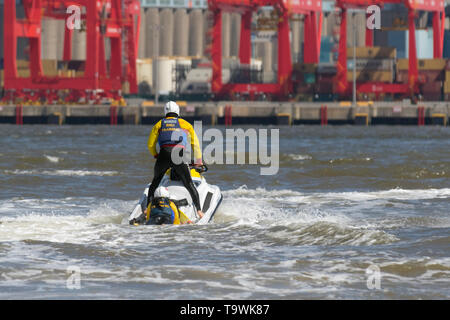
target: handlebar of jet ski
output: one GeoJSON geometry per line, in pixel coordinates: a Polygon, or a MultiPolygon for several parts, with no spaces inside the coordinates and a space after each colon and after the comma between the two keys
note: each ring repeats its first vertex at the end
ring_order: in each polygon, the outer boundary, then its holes
{"type": "Polygon", "coordinates": [[[190,168],[195,170],[200,173],[204,173],[208,171],[208,168],[206,164],[203,164],[199,166],[194,164],[190,164],[190,168]]]}

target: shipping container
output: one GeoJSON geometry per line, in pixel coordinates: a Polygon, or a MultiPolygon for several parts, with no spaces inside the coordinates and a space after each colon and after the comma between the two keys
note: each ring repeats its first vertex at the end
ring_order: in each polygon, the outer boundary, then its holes
{"type": "MultiPolygon", "coordinates": [[[[437,70],[420,70],[418,76],[418,80],[420,83],[431,82],[440,81],[444,81],[445,79],[445,74],[443,71],[437,70]]],[[[408,83],[409,81],[409,71],[407,70],[398,70],[397,72],[396,81],[402,83],[408,83]]]]}
{"type": "Polygon", "coordinates": [[[446,81],[444,84],[444,94],[445,94],[449,93],[450,95],[450,81],[446,81]]]}
{"type": "Polygon", "coordinates": [[[298,84],[300,85],[296,86],[296,93],[299,94],[313,94],[314,90],[314,85],[312,84],[298,84]]]}
{"type": "Polygon", "coordinates": [[[315,73],[304,73],[303,75],[304,79],[304,83],[309,84],[315,83],[316,82],[316,78],[315,73]]]}
{"type": "MultiPolygon", "coordinates": [[[[393,82],[393,72],[387,71],[356,71],[356,81],[359,82],[389,82],[389,83],[393,82]]],[[[347,75],[347,80],[350,82],[354,81],[353,80],[353,72],[348,72],[347,75]]]]}
{"type": "MultiPolygon", "coordinates": [[[[445,69],[447,64],[447,60],[445,59],[419,59],[418,62],[418,69],[421,70],[443,70],[445,69]]],[[[408,70],[409,68],[409,60],[407,59],[398,59],[397,62],[397,70],[408,70]]]]}
{"type": "Polygon", "coordinates": [[[293,66],[293,70],[305,73],[315,73],[317,69],[318,65],[316,64],[309,64],[299,63],[295,63],[293,66]]]}
{"type": "Polygon", "coordinates": [[[444,84],[440,81],[435,81],[437,82],[427,82],[423,84],[420,87],[422,95],[423,94],[434,94],[441,93],[442,91],[442,84],[444,84]]]}
{"type": "Polygon", "coordinates": [[[443,53],[443,57],[449,59],[450,57],[450,30],[445,30],[444,37],[443,53]]]}
{"type": "MultiPolygon", "coordinates": [[[[397,57],[396,52],[396,48],[386,47],[357,47],[356,50],[356,58],[363,59],[396,59],[397,57]]],[[[347,56],[349,59],[353,57],[353,52],[354,48],[350,47],[348,48],[347,49],[347,56]]]]}
{"type": "Polygon", "coordinates": [[[335,81],[336,77],[336,75],[334,74],[318,74],[316,77],[318,83],[323,82],[331,82],[335,81]]]}
{"type": "Polygon", "coordinates": [[[337,73],[337,69],[335,64],[334,63],[332,64],[319,64],[317,68],[317,71],[318,75],[325,74],[323,75],[330,74],[334,75],[337,73]]]}
{"type": "Polygon", "coordinates": [[[321,94],[326,94],[333,93],[334,81],[319,81],[316,86],[316,93],[321,94]]]}
{"type": "MultiPolygon", "coordinates": [[[[381,71],[393,71],[394,63],[395,59],[356,59],[356,70],[360,70],[381,71]]],[[[354,64],[353,59],[349,59],[347,63],[347,66],[348,70],[353,70],[353,66],[354,64]]]]}
{"type": "Polygon", "coordinates": [[[441,101],[442,99],[442,94],[440,93],[425,93],[427,94],[422,94],[423,100],[428,101],[441,101]]]}

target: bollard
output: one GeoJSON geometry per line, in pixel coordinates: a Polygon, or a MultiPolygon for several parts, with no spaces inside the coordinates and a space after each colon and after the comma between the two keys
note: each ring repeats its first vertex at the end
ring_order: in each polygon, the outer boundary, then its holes
{"type": "Polygon", "coordinates": [[[278,113],[276,116],[277,125],[286,125],[291,126],[292,122],[291,118],[291,114],[287,113],[278,113]]]}
{"type": "Polygon", "coordinates": [[[62,113],[58,112],[56,112],[48,116],[47,121],[48,124],[58,125],[62,125],[63,123],[63,117],[62,113]]]}
{"type": "Polygon", "coordinates": [[[432,115],[432,124],[435,125],[439,125],[446,126],[447,124],[447,115],[443,113],[435,113],[433,114],[432,115]]]}
{"type": "Polygon", "coordinates": [[[369,124],[369,118],[368,113],[356,113],[355,115],[354,124],[357,125],[363,125],[368,126],[369,124]]]}

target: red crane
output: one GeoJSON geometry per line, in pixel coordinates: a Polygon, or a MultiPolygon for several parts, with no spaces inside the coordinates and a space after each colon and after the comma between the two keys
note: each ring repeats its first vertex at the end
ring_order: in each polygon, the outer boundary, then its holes
{"type": "MultiPolygon", "coordinates": [[[[382,8],[385,3],[391,3],[404,4],[408,10],[408,18],[409,44],[408,48],[409,60],[408,83],[404,84],[375,82],[357,83],[357,91],[367,93],[390,93],[411,94],[418,93],[419,89],[417,52],[416,51],[415,24],[416,11],[420,10],[433,12],[434,58],[442,58],[443,54],[444,27],[445,19],[445,4],[444,0],[422,0],[418,1],[410,0],[336,0],[336,6],[341,8],[341,18],[339,48],[339,53],[337,65],[337,93],[344,95],[348,95],[351,90],[351,86],[347,79],[347,9],[356,8],[364,9],[371,5],[376,5],[382,8]]],[[[366,46],[373,46],[373,40],[372,31],[366,28],[366,46]]]]}
{"type": "MultiPolygon", "coordinates": [[[[64,102],[78,102],[82,97],[87,101],[98,101],[103,97],[119,99],[121,95],[122,83],[129,80],[131,93],[137,93],[136,68],[136,60],[139,35],[140,15],[140,0],[22,0],[25,11],[25,19],[16,19],[16,0],[4,0],[4,78],[5,100],[14,102],[20,99],[27,101],[44,100],[50,104],[61,98],[61,93],[65,92],[64,102]],[[71,16],[67,13],[67,8],[72,5],[85,9],[81,15],[81,20],[85,21],[87,50],[84,74],[82,77],[44,76],[41,58],[41,26],[43,17],[66,20],[71,16]],[[19,77],[17,70],[17,41],[19,37],[29,38],[29,51],[30,77],[19,77]],[[105,54],[104,39],[109,37],[111,45],[111,55],[108,69],[105,54]],[[121,50],[124,44],[126,50],[121,50]],[[122,52],[126,52],[124,58],[122,52]]],[[[72,31],[65,22],[65,31],[63,60],[67,61],[71,59],[72,31]]]]}
{"type": "Polygon", "coordinates": [[[318,63],[320,50],[320,29],[322,13],[322,0],[208,0],[208,5],[213,15],[212,44],[211,49],[212,71],[212,91],[218,98],[236,93],[247,93],[251,96],[257,93],[263,93],[285,98],[292,90],[291,74],[292,70],[292,63],[289,32],[290,34],[289,21],[291,14],[305,14],[305,40],[313,45],[306,47],[304,58],[307,63],[318,63]],[[242,21],[241,25],[239,57],[241,64],[250,64],[251,54],[251,33],[252,13],[259,8],[271,5],[279,14],[278,29],[278,75],[277,83],[222,83],[222,12],[240,12],[242,21]],[[317,16],[318,12],[320,16],[320,25],[317,24],[317,16]]]}

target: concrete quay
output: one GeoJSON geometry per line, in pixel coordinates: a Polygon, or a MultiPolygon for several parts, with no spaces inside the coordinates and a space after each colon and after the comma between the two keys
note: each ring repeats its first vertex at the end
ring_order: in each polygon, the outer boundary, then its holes
{"type": "MultiPolygon", "coordinates": [[[[204,125],[351,125],[447,125],[449,121],[450,109],[450,103],[442,102],[425,102],[414,105],[403,102],[382,102],[370,103],[360,102],[355,107],[346,102],[337,103],[259,102],[223,101],[221,102],[180,102],[181,108],[181,116],[189,121],[202,120],[204,125]]],[[[163,116],[163,104],[155,106],[150,103],[130,103],[126,106],[94,105],[49,105],[45,106],[13,105],[0,105],[0,124],[36,124],[75,125],[92,124],[115,125],[152,125],[163,116]]]]}

